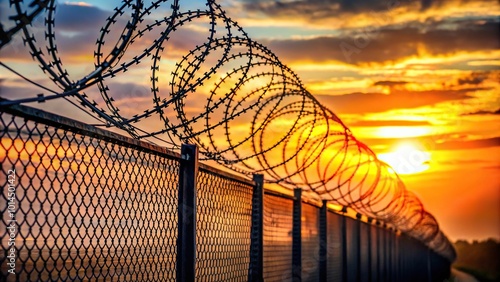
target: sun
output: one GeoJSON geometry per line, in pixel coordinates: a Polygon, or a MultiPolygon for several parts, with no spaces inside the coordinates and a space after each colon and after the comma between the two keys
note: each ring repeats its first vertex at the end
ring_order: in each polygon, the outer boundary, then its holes
{"type": "Polygon", "coordinates": [[[431,158],[431,154],[419,148],[421,147],[411,143],[410,143],[406,143],[396,146],[392,152],[378,154],[378,158],[383,161],[390,165],[398,174],[414,174],[422,172],[429,168],[429,162],[431,158]]]}

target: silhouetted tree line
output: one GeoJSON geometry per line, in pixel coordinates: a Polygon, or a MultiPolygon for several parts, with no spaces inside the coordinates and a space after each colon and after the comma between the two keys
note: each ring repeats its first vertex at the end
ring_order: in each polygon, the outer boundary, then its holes
{"type": "Polygon", "coordinates": [[[500,241],[493,239],[488,239],[484,241],[478,241],[476,240],[471,243],[464,240],[459,240],[454,243],[457,253],[457,259],[453,266],[455,268],[468,273],[476,277],[480,282],[489,282],[491,281],[500,282],[500,241]]]}

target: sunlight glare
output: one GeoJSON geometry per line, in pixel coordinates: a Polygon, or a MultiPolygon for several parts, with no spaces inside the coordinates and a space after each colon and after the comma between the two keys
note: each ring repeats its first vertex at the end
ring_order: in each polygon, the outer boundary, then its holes
{"type": "Polygon", "coordinates": [[[383,161],[390,165],[398,174],[414,174],[422,172],[428,169],[430,160],[431,154],[420,149],[413,144],[409,143],[404,143],[395,148],[392,152],[378,154],[378,158],[383,161]]]}

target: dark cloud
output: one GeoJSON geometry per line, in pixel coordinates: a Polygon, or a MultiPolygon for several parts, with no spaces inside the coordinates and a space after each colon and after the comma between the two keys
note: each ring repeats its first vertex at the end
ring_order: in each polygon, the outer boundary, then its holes
{"type": "Polygon", "coordinates": [[[368,33],[362,33],[355,35],[345,35],[337,37],[320,37],[309,39],[297,39],[275,40],[263,42],[285,62],[296,61],[309,61],[324,62],[334,60],[353,64],[394,61],[411,56],[418,56],[423,46],[426,52],[432,55],[450,54],[461,51],[487,51],[500,49],[500,42],[495,35],[499,32],[499,22],[491,21],[480,23],[470,21],[461,23],[458,30],[434,28],[423,31],[419,27],[387,28],[368,33]]]}
{"type": "Polygon", "coordinates": [[[148,85],[142,85],[134,83],[122,83],[112,82],[108,85],[109,89],[109,94],[113,99],[117,100],[121,99],[139,97],[146,97],[150,96],[153,97],[150,86],[148,85]]]}
{"type": "Polygon", "coordinates": [[[458,79],[458,84],[461,85],[476,85],[480,84],[489,77],[487,73],[473,73],[468,77],[458,79]]]}
{"type": "Polygon", "coordinates": [[[420,91],[400,90],[392,91],[392,94],[388,95],[380,93],[353,93],[335,96],[329,95],[315,95],[319,101],[323,103],[337,113],[365,113],[382,112],[395,109],[410,108],[414,108],[429,105],[433,105],[442,102],[456,100],[462,100],[472,98],[473,91],[485,90],[485,88],[468,88],[457,90],[438,90],[420,91]]]}
{"type": "Polygon", "coordinates": [[[373,84],[375,86],[386,86],[391,87],[403,85],[407,84],[409,82],[403,81],[378,81],[373,84]]]}
{"type": "MultiPolygon", "coordinates": [[[[150,86],[129,82],[130,83],[111,82],[107,84],[109,89],[108,94],[116,100],[138,97],[145,97],[152,96],[150,86]]],[[[15,99],[35,97],[38,93],[42,93],[46,96],[54,95],[53,94],[45,90],[36,87],[27,83],[23,87],[7,85],[0,80],[0,97],[7,99],[15,99]]],[[[90,87],[84,91],[92,99],[97,98],[99,104],[102,100],[99,91],[97,87],[90,87]]],[[[39,80],[37,82],[50,88],[57,91],[58,89],[48,80],[39,80]]],[[[11,82],[22,82],[17,79],[11,82]]]]}
{"type": "Polygon", "coordinates": [[[469,140],[449,141],[445,142],[436,144],[436,150],[454,150],[475,149],[493,147],[500,146],[500,137],[495,137],[491,138],[474,140],[469,140]]]}
{"type": "Polygon", "coordinates": [[[472,78],[460,79],[458,81],[459,85],[464,85],[468,84],[471,85],[475,85],[479,84],[483,82],[485,78],[477,77],[472,78]]]}
{"type": "Polygon", "coordinates": [[[78,32],[79,31],[91,29],[91,30],[98,29],[105,25],[107,17],[111,15],[111,12],[105,11],[93,6],[76,5],[72,4],[62,3],[56,6],[56,13],[55,22],[56,28],[61,30],[78,32]]]}
{"type": "MultiPolygon", "coordinates": [[[[94,53],[97,49],[97,40],[101,37],[102,27],[106,24],[106,20],[112,13],[95,7],[65,4],[58,4],[56,9],[55,28],[55,40],[61,61],[65,64],[76,62],[87,62],[92,65],[94,53]]],[[[169,36],[168,42],[164,42],[162,46],[170,57],[175,53],[181,58],[180,54],[184,55],[197,46],[207,41],[206,36],[209,32],[210,25],[206,25],[206,31],[180,27],[169,36]]],[[[155,19],[147,18],[138,25],[137,30],[147,30],[142,37],[138,37],[129,45],[122,62],[143,53],[145,49],[150,47],[161,36],[161,32],[165,31],[165,26],[154,26],[151,30],[147,28],[148,24],[152,24],[155,19]]],[[[12,41],[2,49],[2,58],[21,61],[32,61],[29,55],[29,49],[23,41],[20,34],[16,34],[12,41]]],[[[122,31],[130,17],[126,12],[110,28],[103,38],[104,44],[101,50],[104,56],[110,53],[121,35],[122,31]]],[[[38,17],[41,21],[30,30],[33,34],[42,52],[47,56],[47,51],[45,37],[47,29],[43,22],[43,17],[38,17]]]]}
{"type": "MultiPolygon", "coordinates": [[[[83,55],[88,54],[93,55],[93,52],[96,48],[96,42],[101,28],[106,23],[106,19],[111,13],[92,6],[88,6],[60,3],[56,6],[55,27],[55,40],[58,48],[58,52],[64,62],[68,61],[65,55],[83,55]]],[[[21,38],[20,34],[16,34],[12,41],[2,49],[2,56],[9,59],[26,60],[31,60],[27,55],[28,49],[21,38]]],[[[46,39],[47,28],[44,21],[44,16],[36,17],[35,23],[30,31],[44,54],[47,54],[44,46],[46,39]]],[[[119,32],[115,37],[121,36],[119,32]]],[[[124,25],[122,22],[118,24],[124,25]]]]}
{"type": "Polygon", "coordinates": [[[419,11],[423,11],[433,7],[439,7],[446,3],[457,6],[462,5],[468,2],[476,2],[480,1],[491,4],[489,0],[393,0],[308,0],[286,1],[244,0],[244,8],[249,11],[258,12],[274,17],[284,17],[291,18],[296,16],[314,21],[332,17],[336,17],[347,14],[353,14],[373,12],[381,12],[390,11],[397,7],[411,7],[419,11]]]}
{"type": "MultiPolygon", "coordinates": [[[[20,99],[25,98],[29,98],[36,97],[37,94],[42,93],[47,96],[51,94],[52,93],[47,93],[47,91],[41,89],[34,86],[28,85],[24,87],[6,85],[6,83],[0,83],[0,97],[5,99],[12,100],[20,99]]],[[[6,78],[3,82],[7,82],[6,78]]]]}
{"type": "MultiPolygon", "coordinates": [[[[86,59],[91,66],[93,62],[92,58],[93,53],[96,48],[95,42],[97,37],[96,33],[88,32],[82,32],[75,36],[69,36],[62,34],[56,29],[56,43],[58,54],[63,64],[66,64],[74,58],[81,56],[87,56],[90,60],[86,59]]],[[[13,40],[2,49],[2,58],[5,58],[10,61],[19,61],[32,62],[33,60],[29,54],[31,52],[28,46],[24,44],[20,36],[16,36],[13,40]]],[[[43,39],[45,30],[41,29],[34,33],[37,43],[39,47],[44,55],[48,54],[45,46],[46,42],[43,39]]],[[[46,60],[52,58],[48,56],[44,56],[46,60]]]]}
{"type": "Polygon", "coordinates": [[[427,121],[422,121],[400,120],[363,120],[354,123],[350,123],[349,126],[352,127],[358,126],[359,127],[370,127],[389,126],[422,126],[433,125],[427,121]]]}
{"type": "Polygon", "coordinates": [[[462,115],[500,115],[500,108],[495,111],[491,111],[483,110],[478,111],[464,114],[462,115]]]}
{"type": "Polygon", "coordinates": [[[360,0],[356,1],[348,0],[315,0],[289,1],[285,2],[281,1],[273,1],[247,0],[244,5],[245,9],[251,11],[256,11],[272,16],[299,15],[303,17],[308,17],[318,19],[329,17],[343,13],[357,13],[369,11],[381,11],[390,9],[390,4],[395,1],[379,0],[360,0]]]}

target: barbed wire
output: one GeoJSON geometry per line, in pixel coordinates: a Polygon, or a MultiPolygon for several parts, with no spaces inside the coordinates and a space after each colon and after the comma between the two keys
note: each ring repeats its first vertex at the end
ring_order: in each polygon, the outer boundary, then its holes
{"type": "Polygon", "coordinates": [[[3,105],[63,98],[80,103],[80,107],[105,125],[127,131],[133,138],[148,140],[154,139],[173,149],[184,143],[198,144],[204,160],[213,160],[233,170],[246,175],[262,173],[268,183],[275,183],[287,188],[299,187],[313,192],[321,199],[352,208],[359,213],[393,225],[400,230],[418,239],[450,260],[455,258],[454,249],[440,230],[436,219],[425,210],[420,200],[405,188],[403,183],[391,167],[380,160],[370,148],[355,138],[338,116],[322,104],[308,91],[294,72],[280,61],[272,51],[255,41],[212,0],[207,0],[205,10],[182,10],[178,0],[163,0],[146,2],[139,0],[123,0],[105,21],[97,39],[94,54],[94,69],[88,74],[76,80],[71,78],[58,52],[55,20],[56,0],[32,1],[10,0],[10,6],[15,12],[9,23],[14,26],[6,31],[0,30],[0,47],[6,46],[17,32],[22,34],[24,44],[43,72],[61,90],[25,99],[2,101],[3,105]],[[107,81],[149,61],[152,105],[141,112],[130,115],[122,114],[115,98],[120,95],[114,91],[107,81]],[[165,66],[162,56],[172,56],[173,38],[194,23],[204,26],[209,35],[178,58],[172,67],[167,87],[164,76],[159,70],[165,66]],[[38,40],[32,32],[34,17],[45,13],[45,27],[44,38],[38,40]],[[96,88],[101,95],[105,108],[83,92],[96,88]],[[131,48],[140,42],[147,45],[139,52],[131,48]],[[161,9],[164,17],[152,19],[153,12],[161,9]]]}

